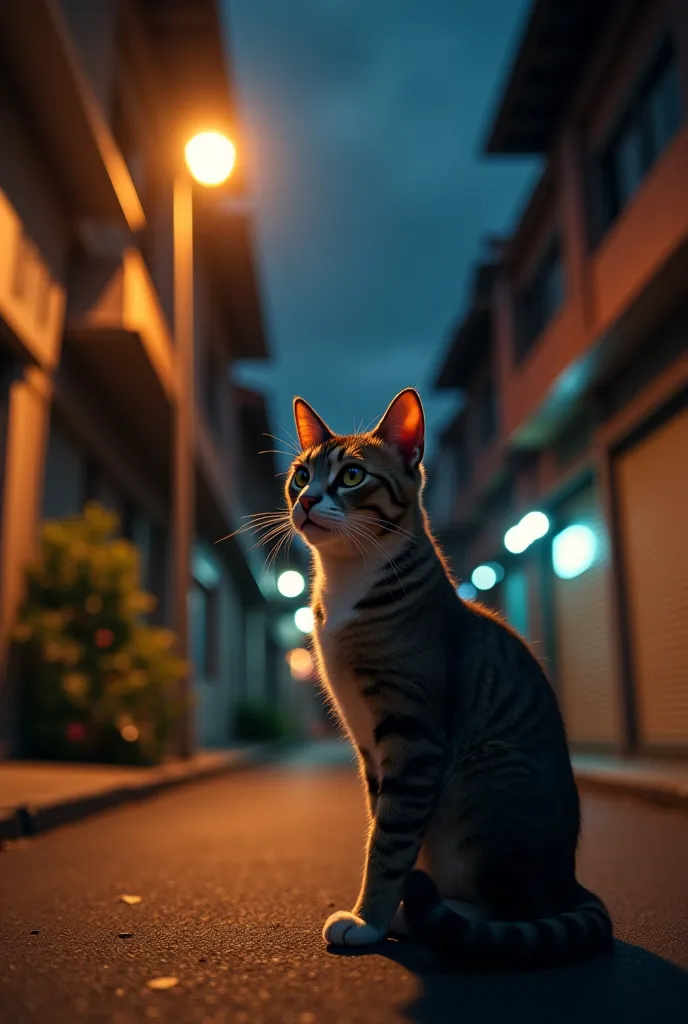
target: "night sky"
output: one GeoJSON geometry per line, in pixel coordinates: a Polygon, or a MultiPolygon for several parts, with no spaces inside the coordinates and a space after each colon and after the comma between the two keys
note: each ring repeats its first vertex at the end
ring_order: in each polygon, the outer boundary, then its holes
{"type": "Polygon", "coordinates": [[[472,265],[480,255],[483,236],[507,231],[525,199],[536,168],[531,161],[482,158],[480,148],[530,5],[526,0],[226,0],[233,66],[239,94],[256,210],[255,232],[272,363],[269,367],[245,367],[241,376],[268,393],[274,426],[292,431],[291,400],[297,392],[313,404],[334,429],[344,433],[382,413],[391,397],[404,386],[417,385],[426,401],[431,429],[445,420],[454,401],[433,396],[430,387],[441,360],[450,327],[466,303],[472,265]]]}

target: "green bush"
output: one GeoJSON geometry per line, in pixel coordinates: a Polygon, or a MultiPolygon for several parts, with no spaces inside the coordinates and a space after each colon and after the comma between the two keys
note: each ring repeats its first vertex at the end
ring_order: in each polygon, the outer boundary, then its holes
{"type": "Polygon", "coordinates": [[[27,571],[27,593],[14,630],[14,642],[23,646],[22,679],[24,748],[28,757],[133,764],[154,764],[161,760],[180,714],[179,683],[188,668],[174,652],[174,633],[146,625],[144,616],[155,607],[155,598],[141,590],[138,548],[117,536],[119,525],[117,517],[96,504],[88,504],[79,517],[45,523],[42,528],[39,558],[27,571]]]}
{"type": "Polygon", "coordinates": [[[290,723],[286,716],[275,706],[266,702],[252,701],[243,701],[236,705],[234,716],[234,732],[237,740],[261,742],[291,738],[292,732],[290,723]]]}

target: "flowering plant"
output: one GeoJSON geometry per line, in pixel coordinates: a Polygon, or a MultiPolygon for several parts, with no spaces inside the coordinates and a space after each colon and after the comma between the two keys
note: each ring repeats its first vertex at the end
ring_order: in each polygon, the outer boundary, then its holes
{"type": "Polygon", "coordinates": [[[155,763],[161,759],[180,712],[179,682],[188,668],[174,652],[174,636],[169,630],[154,628],[145,623],[145,617],[155,606],[155,598],[140,589],[139,552],[134,545],[118,537],[118,517],[96,504],[87,504],[80,516],[43,524],[39,558],[27,571],[26,597],[14,628],[13,639],[24,648],[22,689],[24,745],[28,757],[132,763],[155,763]]]}

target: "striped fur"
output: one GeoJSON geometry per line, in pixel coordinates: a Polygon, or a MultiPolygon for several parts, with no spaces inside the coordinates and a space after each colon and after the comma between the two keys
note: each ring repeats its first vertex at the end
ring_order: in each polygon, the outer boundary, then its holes
{"type": "Polygon", "coordinates": [[[361,890],[354,909],[333,914],[325,924],[324,939],[337,945],[368,945],[394,931],[410,930],[437,951],[471,967],[533,967],[591,955],[611,946],[611,922],[602,903],[575,882],[575,857],[580,825],[579,804],[563,724],[554,692],[527,646],[499,617],[476,604],[462,601],[432,534],[422,505],[424,421],[420,399],[412,389],[398,395],[374,431],[354,436],[336,436],[301,398],[294,402],[297,429],[304,451],[294,464],[285,489],[293,526],[310,546],[313,559],[314,646],[323,687],[356,749],[371,818],[361,890]],[[470,907],[470,916],[451,908],[453,900],[470,907]]]}

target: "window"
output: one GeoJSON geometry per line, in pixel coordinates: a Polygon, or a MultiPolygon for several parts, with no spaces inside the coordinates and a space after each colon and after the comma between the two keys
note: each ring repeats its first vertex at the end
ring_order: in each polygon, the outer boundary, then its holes
{"type": "Polygon", "coordinates": [[[60,432],[53,420],[50,431],[45,466],[43,501],[43,518],[47,519],[60,518],[79,514],[82,509],[86,492],[86,460],[82,451],[60,432]]]}
{"type": "Polygon", "coordinates": [[[157,523],[151,525],[147,586],[150,591],[158,600],[158,605],[150,616],[151,622],[160,625],[167,623],[169,610],[168,603],[169,596],[168,587],[168,535],[165,527],[157,523]]]}
{"type": "Polygon", "coordinates": [[[541,333],[556,313],[564,298],[564,273],[560,242],[556,237],[551,243],[537,267],[529,283],[522,291],[519,302],[519,324],[517,333],[516,356],[519,361],[525,356],[541,333]]]}
{"type": "Polygon", "coordinates": [[[110,480],[99,464],[91,459],[87,459],[85,469],[84,490],[82,503],[91,502],[96,502],[100,504],[107,510],[116,514],[120,520],[120,528],[123,524],[124,512],[124,500],[119,490],[110,480]]]}
{"type": "Polygon", "coordinates": [[[497,431],[497,416],[496,393],[493,380],[491,378],[483,384],[478,396],[478,436],[481,444],[487,444],[492,441],[497,431]]]}
{"type": "Polygon", "coordinates": [[[217,677],[219,658],[219,594],[217,588],[207,588],[196,580],[189,594],[189,619],[191,658],[198,676],[205,679],[217,677]]]}
{"type": "Polygon", "coordinates": [[[647,72],[634,92],[620,118],[614,132],[599,158],[599,181],[601,196],[601,234],[607,229],[632,198],[657,159],[668,145],[680,126],[683,116],[680,83],[671,39],[666,39],[660,47],[647,72]]]}

